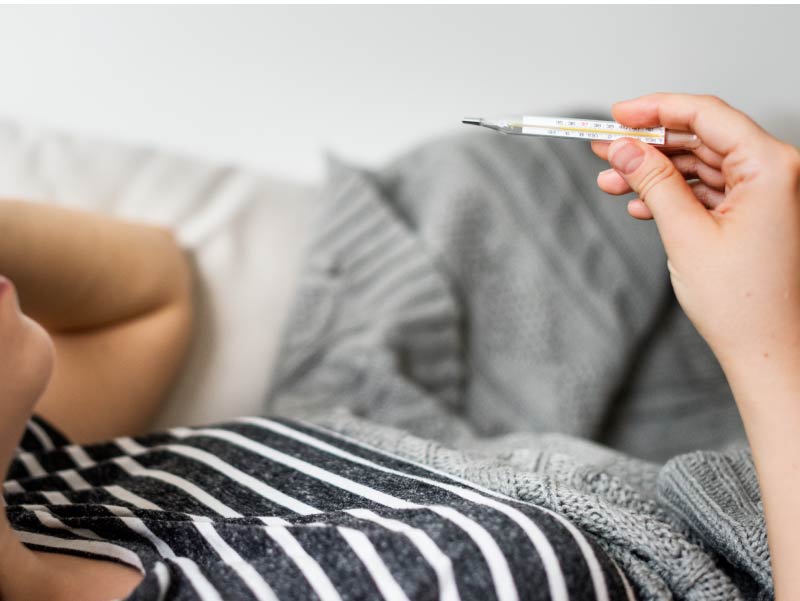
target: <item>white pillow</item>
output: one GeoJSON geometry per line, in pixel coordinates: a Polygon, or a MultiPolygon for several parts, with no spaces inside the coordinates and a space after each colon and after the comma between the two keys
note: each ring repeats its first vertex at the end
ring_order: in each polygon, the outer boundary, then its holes
{"type": "Polygon", "coordinates": [[[266,393],[282,330],[286,320],[307,235],[310,212],[315,192],[311,186],[271,178],[245,169],[217,165],[155,149],[142,148],[0,123],[0,197],[14,197],[60,204],[171,227],[195,261],[197,278],[195,335],[188,361],[158,420],[160,427],[206,423],[236,416],[264,413],[266,393]]]}

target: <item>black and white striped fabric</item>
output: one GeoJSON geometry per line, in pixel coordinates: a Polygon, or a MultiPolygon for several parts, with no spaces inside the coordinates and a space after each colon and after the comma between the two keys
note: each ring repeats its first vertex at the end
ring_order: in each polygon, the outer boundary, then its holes
{"type": "Polygon", "coordinates": [[[187,428],[84,447],[72,445],[42,419],[32,419],[3,487],[9,519],[23,541],[32,548],[114,560],[137,568],[146,575],[130,600],[310,599],[329,600],[366,599],[516,600],[633,600],[633,594],[622,572],[589,537],[558,515],[384,453],[307,423],[251,417],[215,427],[187,428]]]}

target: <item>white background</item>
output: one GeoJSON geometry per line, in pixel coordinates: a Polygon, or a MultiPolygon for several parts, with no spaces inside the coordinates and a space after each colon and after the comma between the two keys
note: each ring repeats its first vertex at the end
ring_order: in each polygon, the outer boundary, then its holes
{"type": "Polygon", "coordinates": [[[431,135],[458,129],[461,117],[523,112],[564,115],[586,106],[607,113],[611,101],[657,90],[715,93],[748,112],[770,130],[800,144],[800,7],[690,6],[601,6],[583,7],[378,7],[0,7],[0,117],[177,149],[202,156],[254,166],[271,173],[308,180],[320,177],[326,149],[373,166],[431,135]]]}

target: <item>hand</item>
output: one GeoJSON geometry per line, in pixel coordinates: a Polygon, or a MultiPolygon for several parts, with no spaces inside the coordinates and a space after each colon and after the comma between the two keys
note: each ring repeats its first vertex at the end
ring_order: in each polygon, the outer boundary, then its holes
{"type": "Polygon", "coordinates": [[[668,256],[669,272],[678,301],[725,368],[730,363],[751,363],[768,357],[791,356],[800,352],[800,155],[796,149],[770,136],[748,117],[714,97],[669,94],[655,94],[616,104],[612,111],[615,119],[628,127],[662,126],[696,133],[703,144],[691,152],[678,152],[668,156],[650,145],[627,138],[610,143],[593,142],[593,150],[613,166],[598,175],[598,186],[608,193],[618,195],[634,191],[640,196],[627,205],[632,217],[655,220],[668,256]]]}

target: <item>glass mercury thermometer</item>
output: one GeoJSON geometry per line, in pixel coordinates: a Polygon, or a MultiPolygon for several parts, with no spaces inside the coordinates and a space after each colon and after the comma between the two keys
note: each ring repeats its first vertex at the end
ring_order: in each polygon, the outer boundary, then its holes
{"type": "Polygon", "coordinates": [[[505,134],[558,137],[588,141],[612,141],[623,137],[634,138],[653,145],[675,148],[695,149],[701,144],[699,138],[693,133],[668,129],[663,127],[641,128],[637,129],[626,127],[617,122],[592,119],[548,117],[536,116],[517,116],[493,119],[473,118],[464,118],[461,123],[486,127],[505,134]]]}

